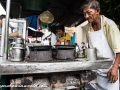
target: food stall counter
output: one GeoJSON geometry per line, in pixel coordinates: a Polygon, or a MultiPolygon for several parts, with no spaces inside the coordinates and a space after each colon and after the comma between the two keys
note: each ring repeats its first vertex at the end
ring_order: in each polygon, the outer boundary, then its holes
{"type": "Polygon", "coordinates": [[[102,69],[106,69],[109,68],[112,63],[113,62],[109,59],[102,59],[91,61],[93,60],[87,61],[86,62],[85,58],[77,58],[79,59],[64,62],[60,61],[44,62],[9,62],[11,61],[2,62],[0,65],[0,74],[3,75],[18,74],[30,74],[45,73],[61,72],[73,71],[88,70],[102,69]]]}

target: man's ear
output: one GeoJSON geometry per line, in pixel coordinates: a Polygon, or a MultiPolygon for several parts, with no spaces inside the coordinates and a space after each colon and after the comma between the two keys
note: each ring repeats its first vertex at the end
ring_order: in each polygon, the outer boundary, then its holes
{"type": "Polygon", "coordinates": [[[100,12],[100,8],[97,8],[96,10],[99,15],[100,12]]]}

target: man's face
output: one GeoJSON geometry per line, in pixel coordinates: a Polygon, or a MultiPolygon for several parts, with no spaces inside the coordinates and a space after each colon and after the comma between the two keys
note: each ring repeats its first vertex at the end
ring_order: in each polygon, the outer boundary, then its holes
{"type": "Polygon", "coordinates": [[[87,21],[91,23],[95,21],[98,16],[100,12],[100,11],[99,7],[98,9],[94,9],[89,7],[87,7],[83,9],[83,13],[85,18],[87,19],[85,20],[89,20],[87,21]]]}
{"type": "Polygon", "coordinates": [[[65,35],[63,34],[65,33],[61,30],[57,30],[57,33],[61,36],[65,35]]]}

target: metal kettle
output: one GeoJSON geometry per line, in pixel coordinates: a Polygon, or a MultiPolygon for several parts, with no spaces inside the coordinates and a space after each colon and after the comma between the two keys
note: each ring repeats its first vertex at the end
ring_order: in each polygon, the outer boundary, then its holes
{"type": "Polygon", "coordinates": [[[9,54],[10,54],[10,61],[23,61],[25,56],[25,48],[21,47],[12,47],[9,54]]]}
{"type": "MultiPolygon", "coordinates": [[[[26,55],[26,47],[25,46],[22,38],[15,38],[15,43],[14,41],[9,51],[10,61],[23,61],[26,55]]],[[[27,51],[28,51],[28,50],[27,49],[27,51]]]]}

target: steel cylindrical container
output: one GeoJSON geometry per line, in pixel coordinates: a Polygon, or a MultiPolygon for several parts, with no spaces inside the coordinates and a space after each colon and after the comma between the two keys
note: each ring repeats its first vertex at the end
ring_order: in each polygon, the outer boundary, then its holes
{"type": "Polygon", "coordinates": [[[84,55],[87,60],[97,60],[97,51],[96,50],[98,49],[94,48],[88,48],[83,50],[84,55]]]}
{"type": "Polygon", "coordinates": [[[20,61],[24,60],[25,54],[25,49],[20,47],[13,47],[11,51],[11,53],[12,53],[10,58],[12,58],[9,60],[14,61],[20,61]]]}

